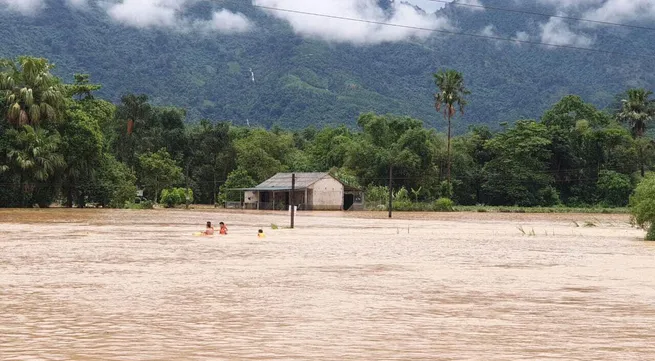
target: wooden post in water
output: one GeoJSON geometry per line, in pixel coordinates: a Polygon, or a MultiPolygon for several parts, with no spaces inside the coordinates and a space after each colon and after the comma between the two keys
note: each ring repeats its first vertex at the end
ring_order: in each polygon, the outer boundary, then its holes
{"type": "Polygon", "coordinates": [[[291,193],[290,196],[290,202],[291,210],[290,208],[291,213],[290,228],[294,230],[295,222],[295,204],[294,200],[295,186],[296,181],[295,174],[294,172],[292,175],[291,193]]]}

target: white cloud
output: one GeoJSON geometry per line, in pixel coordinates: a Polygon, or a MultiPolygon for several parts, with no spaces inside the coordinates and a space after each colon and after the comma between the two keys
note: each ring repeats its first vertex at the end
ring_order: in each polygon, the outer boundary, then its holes
{"type": "Polygon", "coordinates": [[[44,0],[0,0],[0,6],[5,7],[11,11],[15,11],[20,13],[24,15],[33,15],[37,13],[45,7],[45,3],[44,0]]]}
{"type": "Polygon", "coordinates": [[[541,42],[553,45],[560,45],[584,47],[590,46],[593,42],[591,38],[583,34],[576,33],[571,30],[567,22],[559,18],[552,18],[546,23],[541,25],[541,42]]]}
{"type": "Polygon", "coordinates": [[[480,33],[482,35],[490,37],[498,37],[498,35],[495,30],[495,26],[493,25],[488,25],[482,29],[480,33]]]}
{"type": "Polygon", "coordinates": [[[121,3],[115,3],[108,6],[107,11],[110,17],[116,21],[126,25],[140,28],[157,27],[175,27],[179,24],[176,12],[180,10],[184,1],[148,0],[126,0],[121,3]]]}
{"type": "Polygon", "coordinates": [[[128,26],[140,28],[169,28],[181,31],[187,31],[195,29],[208,30],[215,30],[221,32],[240,32],[248,30],[251,26],[250,21],[242,14],[223,9],[214,13],[210,21],[191,21],[183,16],[184,8],[198,0],[125,0],[121,2],[113,2],[105,5],[108,14],[113,20],[128,26]]]}
{"type": "Polygon", "coordinates": [[[390,17],[378,6],[376,0],[335,0],[318,2],[303,0],[258,0],[257,5],[279,9],[283,9],[356,19],[361,19],[369,22],[361,22],[274,10],[268,10],[271,15],[288,21],[298,34],[330,41],[341,42],[348,42],[356,44],[373,44],[406,40],[414,37],[423,38],[432,34],[430,30],[451,28],[447,19],[431,14],[423,14],[415,10],[412,6],[397,2],[393,2],[393,13],[390,17]],[[376,24],[370,22],[381,22],[414,27],[414,29],[376,24]],[[415,28],[421,28],[429,30],[420,30],[415,28]]]}
{"type": "Polygon", "coordinates": [[[212,20],[208,21],[196,22],[196,25],[210,31],[213,30],[221,32],[244,32],[250,29],[252,25],[246,16],[240,13],[234,13],[224,9],[213,13],[212,20]]]}
{"type": "Polygon", "coordinates": [[[553,5],[560,11],[565,11],[570,15],[577,15],[583,18],[600,21],[616,22],[642,20],[655,20],[655,1],[651,0],[538,0],[540,3],[553,5]]]}
{"type": "MultiPolygon", "coordinates": [[[[445,3],[431,0],[407,0],[406,2],[410,3],[419,7],[429,13],[433,13],[445,7],[445,3]]],[[[458,0],[457,3],[462,4],[473,5],[478,6],[482,6],[479,0],[458,0]]],[[[477,8],[472,6],[467,8],[471,10],[484,10],[481,8],[477,8]]],[[[400,2],[404,1],[406,0],[402,0],[400,2]]]]}
{"type": "Polygon", "coordinates": [[[530,40],[530,35],[526,32],[522,31],[518,31],[514,37],[515,40],[524,42],[530,40]]]}
{"type": "Polygon", "coordinates": [[[408,2],[417,6],[429,13],[433,13],[442,8],[446,5],[443,3],[430,0],[410,0],[406,2],[408,2]]]}
{"type": "Polygon", "coordinates": [[[655,20],[655,1],[651,0],[608,0],[600,7],[586,11],[583,17],[595,20],[602,21],[615,22],[637,20],[655,20]]]}
{"type": "Polygon", "coordinates": [[[591,6],[598,6],[607,0],[538,0],[539,3],[552,5],[559,9],[567,8],[565,9],[585,8],[591,6]]]}

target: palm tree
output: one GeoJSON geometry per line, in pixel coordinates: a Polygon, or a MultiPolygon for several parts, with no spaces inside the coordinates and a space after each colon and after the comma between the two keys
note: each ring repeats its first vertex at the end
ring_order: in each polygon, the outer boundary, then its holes
{"type": "Polygon", "coordinates": [[[148,123],[151,118],[152,108],[148,101],[148,97],[145,95],[126,94],[121,99],[121,105],[119,105],[115,116],[116,122],[116,130],[119,135],[116,145],[116,149],[119,159],[125,163],[133,169],[137,161],[135,157],[137,143],[142,142],[144,135],[144,131],[150,127],[148,123]]]}
{"type": "Polygon", "coordinates": [[[45,59],[29,57],[18,57],[18,64],[9,60],[0,60],[0,96],[4,101],[4,110],[7,120],[15,126],[29,125],[37,126],[43,121],[55,121],[59,115],[64,99],[64,92],[59,80],[49,72],[54,66],[45,59]]]}
{"type": "Polygon", "coordinates": [[[442,70],[437,73],[433,74],[435,82],[439,92],[435,94],[435,109],[439,112],[443,109],[444,118],[448,121],[447,161],[447,177],[448,183],[451,183],[451,167],[452,163],[451,154],[451,119],[457,113],[456,104],[461,114],[464,114],[464,107],[468,104],[463,95],[471,94],[464,86],[464,80],[463,75],[455,70],[449,70],[442,70]]]}
{"type": "Polygon", "coordinates": [[[621,101],[622,105],[620,112],[618,114],[618,120],[628,124],[634,137],[637,138],[644,136],[648,124],[655,116],[655,100],[649,99],[653,92],[642,89],[629,89],[626,94],[628,98],[621,101]]]}
{"type": "Polygon", "coordinates": [[[645,134],[649,123],[655,116],[655,100],[649,99],[653,92],[640,88],[638,89],[629,89],[626,94],[628,99],[621,99],[621,109],[617,116],[619,121],[627,124],[631,131],[633,136],[637,141],[637,149],[639,154],[640,170],[642,177],[645,176],[645,154],[651,153],[649,151],[652,146],[652,140],[645,141],[641,141],[645,134]]]}
{"type": "Polygon", "coordinates": [[[11,129],[6,133],[8,140],[6,159],[7,166],[20,176],[20,183],[23,200],[23,205],[25,205],[25,193],[30,193],[36,183],[46,181],[55,174],[55,172],[65,166],[65,162],[63,156],[58,151],[60,139],[58,134],[50,134],[41,128],[35,128],[26,124],[21,130],[15,129],[11,129]]]}

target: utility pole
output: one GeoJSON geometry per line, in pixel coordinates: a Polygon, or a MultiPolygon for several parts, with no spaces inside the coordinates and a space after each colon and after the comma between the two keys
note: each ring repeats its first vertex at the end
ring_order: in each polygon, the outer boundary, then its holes
{"type": "Polygon", "coordinates": [[[390,163],[389,168],[389,203],[388,208],[389,212],[389,216],[390,220],[392,218],[393,198],[393,167],[390,163]]]}
{"type": "Polygon", "coordinates": [[[291,215],[290,226],[291,229],[294,229],[295,223],[295,204],[294,200],[295,190],[295,186],[296,180],[295,173],[293,173],[292,176],[291,192],[290,197],[290,204],[291,208],[290,211],[291,215]]]}

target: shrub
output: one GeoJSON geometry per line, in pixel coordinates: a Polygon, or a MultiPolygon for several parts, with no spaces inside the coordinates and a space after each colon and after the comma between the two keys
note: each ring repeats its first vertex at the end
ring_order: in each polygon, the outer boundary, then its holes
{"type": "Polygon", "coordinates": [[[650,173],[640,182],[630,200],[630,209],[632,216],[632,220],[636,225],[645,229],[648,228],[647,240],[655,241],[655,227],[653,227],[655,220],[655,174],[650,173]]]}
{"type": "Polygon", "coordinates": [[[450,212],[454,211],[454,203],[451,199],[443,197],[438,199],[437,199],[434,204],[434,210],[438,212],[450,212]]]}
{"type": "Polygon", "coordinates": [[[630,194],[634,190],[629,176],[612,171],[603,170],[599,174],[599,178],[597,183],[598,191],[602,198],[602,203],[610,207],[622,207],[628,204],[630,194]]]}
{"type": "Polygon", "coordinates": [[[124,207],[124,208],[128,209],[137,210],[143,210],[154,209],[154,203],[148,200],[144,200],[139,203],[135,203],[127,202],[124,207]]]}
{"type": "Polygon", "coordinates": [[[380,186],[371,186],[366,189],[365,194],[365,199],[367,204],[367,208],[380,209],[386,209],[389,199],[389,191],[388,187],[380,186]]]}
{"type": "Polygon", "coordinates": [[[405,187],[401,187],[401,189],[400,189],[395,193],[394,198],[395,201],[406,202],[410,202],[409,192],[408,191],[405,187]]]}
{"type": "Polygon", "coordinates": [[[443,181],[440,185],[439,192],[440,197],[443,198],[449,199],[453,197],[454,192],[452,183],[451,183],[447,181],[443,181]]]}
{"type": "MultiPolygon", "coordinates": [[[[181,204],[186,204],[187,189],[183,188],[173,188],[171,189],[164,189],[161,194],[160,203],[165,204],[166,208],[171,208],[181,204]]],[[[188,189],[189,203],[193,203],[193,191],[190,189],[188,189]]]]}
{"type": "Polygon", "coordinates": [[[543,188],[538,191],[538,197],[539,195],[541,205],[546,207],[550,207],[558,205],[561,203],[558,191],[554,187],[549,185],[543,188]]]}

